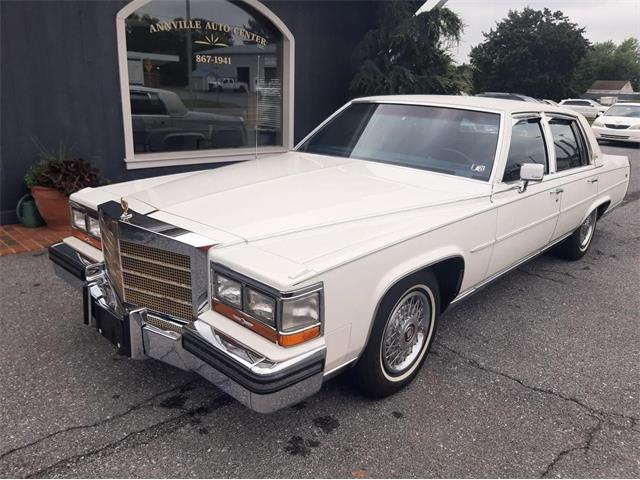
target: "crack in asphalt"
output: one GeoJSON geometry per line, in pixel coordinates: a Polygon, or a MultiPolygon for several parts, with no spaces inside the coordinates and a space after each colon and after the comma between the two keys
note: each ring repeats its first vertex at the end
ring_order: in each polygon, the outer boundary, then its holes
{"type": "Polygon", "coordinates": [[[126,410],[118,414],[100,420],[92,424],[71,426],[48,434],[31,442],[11,449],[0,454],[0,461],[12,454],[25,449],[36,445],[55,436],[72,431],[98,427],[119,419],[145,406],[160,396],[178,391],[189,386],[195,382],[192,381],[157,393],[139,402],[134,404],[126,410]]]}
{"type": "Polygon", "coordinates": [[[593,415],[604,417],[618,417],[630,422],[630,426],[626,427],[617,426],[624,429],[632,429],[636,431],[635,426],[640,422],[639,418],[615,412],[608,412],[592,407],[577,399],[563,394],[550,389],[527,384],[522,380],[500,371],[493,369],[482,364],[476,360],[472,359],[444,344],[439,341],[434,343],[445,350],[457,356],[476,368],[493,374],[501,376],[517,383],[527,389],[541,393],[555,396],[569,402],[573,403],[586,410],[593,415]]]}
{"type": "Polygon", "coordinates": [[[49,478],[53,476],[51,473],[59,469],[66,469],[80,461],[85,461],[96,456],[107,456],[112,454],[122,445],[126,443],[130,443],[129,447],[133,447],[145,443],[145,440],[135,441],[148,434],[152,435],[154,439],[156,439],[172,433],[189,423],[191,418],[199,414],[203,415],[228,405],[234,403],[233,399],[224,393],[211,399],[197,407],[189,409],[184,409],[182,414],[162,421],[142,429],[130,432],[118,440],[114,441],[90,451],[61,459],[55,463],[27,475],[26,478],[49,478]]]}
{"type": "Polygon", "coordinates": [[[592,443],[597,434],[601,431],[604,423],[603,419],[594,417],[597,421],[596,424],[587,430],[586,438],[584,440],[581,445],[565,449],[559,452],[546,467],[539,478],[547,478],[549,474],[553,471],[557,463],[562,459],[573,452],[583,450],[581,451],[587,452],[590,450],[592,443]]]}
{"type": "MultiPolygon", "coordinates": [[[[527,275],[536,277],[541,279],[550,281],[555,283],[564,284],[565,282],[561,280],[554,278],[549,277],[523,268],[517,268],[516,271],[519,272],[523,273],[527,275]]],[[[558,272],[554,272],[555,274],[560,273],[558,272]]]]}

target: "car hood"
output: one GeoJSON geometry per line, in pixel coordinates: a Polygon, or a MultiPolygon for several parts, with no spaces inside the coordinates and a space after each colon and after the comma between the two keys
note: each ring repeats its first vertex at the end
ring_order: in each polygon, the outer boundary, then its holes
{"type": "Polygon", "coordinates": [[[617,116],[611,116],[605,115],[600,117],[600,120],[604,123],[610,124],[633,125],[640,124],[640,118],[633,117],[617,116]]]}
{"type": "Polygon", "coordinates": [[[488,183],[410,168],[367,161],[294,152],[240,163],[216,169],[118,184],[99,188],[104,192],[100,201],[106,201],[105,194],[115,201],[125,197],[133,209],[167,221],[182,219],[251,241],[317,228],[438,206],[445,206],[490,195],[491,189],[488,183]]]}

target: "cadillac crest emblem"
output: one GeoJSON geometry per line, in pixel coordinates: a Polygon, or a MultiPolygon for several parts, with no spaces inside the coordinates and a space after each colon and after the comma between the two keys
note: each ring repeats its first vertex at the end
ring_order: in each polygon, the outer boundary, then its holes
{"type": "Polygon", "coordinates": [[[129,207],[128,203],[123,196],[122,198],[121,196],[120,203],[122,209],[122,213],[120,217],[120,220],[125,222],[132,218],[133,214],[129,213],[129,207]]]}

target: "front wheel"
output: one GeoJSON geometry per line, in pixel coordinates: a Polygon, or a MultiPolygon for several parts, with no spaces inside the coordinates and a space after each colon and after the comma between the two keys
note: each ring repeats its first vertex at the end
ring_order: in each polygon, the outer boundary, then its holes
{"type": "Polygon", "coordinates": [[[425,360],[433,339],[439,314],[439,292],[437,280],[431,271],[419,274],[415,274],[401,281],[389,290],[381,302],[375,319],[370,338],[361,358],[356,365],[354,371],[358,385],[365,394],[375,397],[384,397],[397,392],[413,380],[425,360]]]}
{"type": "Polygon", "coordinates": [[[581,225],[566,239],[562,242],[554,249],[554,253],[560,257],[569,260],[577,260],[584,256],[590,247],[595,231],[597,223],[597,209],[594,209],[587,217],[581,225]]]}

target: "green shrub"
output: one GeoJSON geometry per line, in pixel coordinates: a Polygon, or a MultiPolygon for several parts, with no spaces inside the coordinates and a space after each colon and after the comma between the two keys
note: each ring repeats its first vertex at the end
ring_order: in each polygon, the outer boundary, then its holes
{"type": "Polygon", "coordinates": [[[38,186],[56,189],[67,196],[74,192],[84,188],[98,186],[100,182],[98,170],[87,161],[81,158],[73,158],[71,150],[61,143],[56,151],[52,151],[39,144],[39,161],[27,170],[24,179],[28,188],[38,186]]]}

